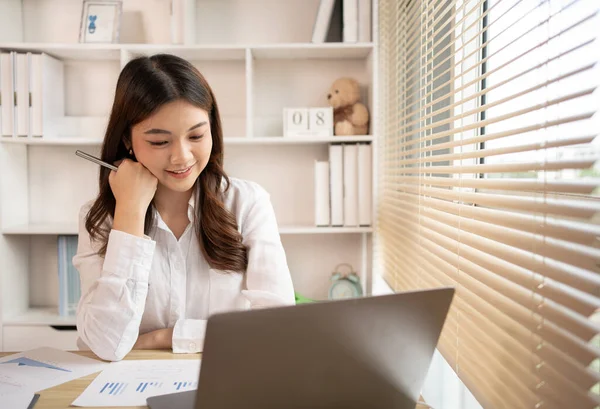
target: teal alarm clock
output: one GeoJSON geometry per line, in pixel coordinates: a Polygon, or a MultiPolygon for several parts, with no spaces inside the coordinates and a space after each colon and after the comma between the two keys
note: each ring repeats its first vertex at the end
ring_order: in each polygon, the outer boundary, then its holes
{"type": "Polygon", "coordinates": [[[360,279],[356,272],[354,272],[351,265],[344,263],[337,266],[331,277],[331,285],[329,291],[329,300],[336,300],[359,297],[363,295],[360,279]],[[341,267],[346,267],[348,271],[344,272],[340,271],[341,267]]]}

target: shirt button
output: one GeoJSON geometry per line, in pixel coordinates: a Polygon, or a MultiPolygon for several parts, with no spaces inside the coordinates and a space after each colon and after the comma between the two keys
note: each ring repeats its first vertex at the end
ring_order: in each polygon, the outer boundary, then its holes
{"type": "Polygon", "coordinates": [[[196,343],[192,342],[190,342],[189,345],[189,349],[192,350],[196,350],[196,343]]]}

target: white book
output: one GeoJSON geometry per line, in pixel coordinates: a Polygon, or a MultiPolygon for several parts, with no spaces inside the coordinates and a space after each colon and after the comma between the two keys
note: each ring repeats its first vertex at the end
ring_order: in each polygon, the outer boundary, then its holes
{"type": "Polygon", "coordinates": [[[28,92],[28,137],[32,137],[33,133],[33,115],[32,92],[32,88],[34,84],[33,77],[33,71],[32,67],[33,59],[33,52],[27,52],[27,70],[28,92]]]}
{"type": "Polygon", "coordinates": [[[32,91],[31,95],[32,107],[32,136],[36,136],[55,137],[59,131],[60,122],[64,117],[64,66],[62,62],[44,53],[40,54],[32,54],[31,59],[32,75],[32,91]]]}
{"type": "Polygon", "coordinates": [[[171,42],[173,44],[194,44],[195,42],[195,0],[171,0],[170,30],[171,42]]]}
{"type": "Polygon", "coordinates": [[[315,226],[330,226],[330,197],[329,174],[329,162],[323,161],[315,161],[315,176],[314,180],[315,192],[315,226]]]}
{"type": "Polygon", "coordinates": [[[8,53],[0,53],[0,78],[1,84],[0,88],[2,104],[1,103],[2,127],[1,132],[2,136],[14,136],[16,133],[15,118],[14,87],[13,62],[14,56],[14,52],[8,53]]]}
{"type": "Polygon", "coordinates": [[[358,147],[358,221],[360,226],[370,226],[372,223],[372,146],[369,144],[359,144],[358,147]]]}
{"type": "Polygon", "coordinates": [[[321,0],[318,9],[317,14],[313,28],[312,41],[314,43],[324,43],[326,40],[328,30],[330,25],[333,12],[336,0],[321,0]]]}
{"type": "Polygon", "coordinates": [[[345,144],[343,147],[343,175],[344,197],[344,226],[353,227],[358,226],[358,157],[358,144],[345,144]]]}
{"type": "Polygon", "coordinates": [[[343,226],[344,222],[343,195],[343,149],[342,145],[332,145],[329,145],[330,182],[330,195],[331,217],[331,226],[343,226]]]}
{"type": "Polygon", "coordinates": [[[29,108],[30,104],[29,97],[30,93],[29,86],[29,67],[27,54],[23,53],[16,53],[16,67],[15,71],[16,87],[16,106],[17,112],[16,116],[17,120],[17,136],[22,137],[28,137],[30,134],[30,127],[29,108]]]}
{"type": "Polygon", "coordinates": [[[358,0],[343,0],[343,41],[353,43],[358,41],[358,0]]]}
{"type": "Polygon", "coordinates": [[[2,76],[3,67],[2,66],[1,53],[0,55],[0,138],[3,134],[3,131],[2,133],[3,128],[2,113],[3,109],[2,92],[3,87],[2,76]]]}
{"type": "Polygon", "coordinates": [[[358,0],[358,42],[371,42],[371,23],[372,17],[371,0],[358,0]]]}
{"type": "Polygon", "coordinates": [[[171,0],[171,40],[171,44],[184,44],[184,8],[183,0],[171,0]]]}

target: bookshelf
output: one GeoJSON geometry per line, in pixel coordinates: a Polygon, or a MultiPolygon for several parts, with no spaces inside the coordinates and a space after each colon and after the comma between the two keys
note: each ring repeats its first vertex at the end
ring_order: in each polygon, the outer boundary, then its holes
{"type": "MultiPolygon", "coordinates": [[[[0,51],[44,52],[64,62],[65,115],[56,134],[37,138],[0,138],[0,330],[0,350],[15,350],[44,345],[73,350],[75,343],[74,318],[58,316],[57,235],[77,233],[77,218],[80,206],[96,196],[98,167],[74,155],[77,148],[98,156],[120,69],[134,56],[167,52],[189,59],[205,75],[216,95],[222,117],[225,142],[225,169],[229,175],[256,181],[270,193],[296,290],[307,297],[325,300],[329,287],[329,278],[337,263],[348,262],[360,275],[364,289],[369,293],[371,285],[373,227],[314,227],[314,160],[327,160],[329,143],[369,142],[373,146],[373,193],[376,188],[377,151],[376,104],[377,63],[376,18],[373,19],[373,43],[310,43],[319,0],[184,0],[196,16],[185,21],[186,44],[170,45],[169,0],[124,0],[120,44],[78,44],[81,2],[69,0],[0,0],[0,51]],[[372,118],[369,135],[346,137],[283,137],[282,112],[284,107],[307,106],[326,106],[326,94],[330,84],[340,76],[353,76],[361,85],[361,100],[369,109],[372,118]]],[[[373,16],[377,15],[377,0],[373,0],[373,16]]],[[[375,193],[371,200],[376,210],[375,193]]]]}
{"type": "MultiPolygon", "coordinates": [[[[368,142],[373,142],[373,136],[356,136],[311,137],[254,137],[250,138],[246,137],[231,137],[225,138],[224,142],[226,146],[235,145],[297,145],[318,144],[368,142]]],[[[61,137],[59,138],[4,138],[0,139],[0,143],[51,146],[100,146],[103,140],[96,138],[74,137],[61,137]]]]}

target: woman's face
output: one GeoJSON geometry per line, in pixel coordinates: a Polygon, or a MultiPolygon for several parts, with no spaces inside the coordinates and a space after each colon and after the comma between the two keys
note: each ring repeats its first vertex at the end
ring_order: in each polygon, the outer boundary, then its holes
{"type": "Polygon", "coordinates": [[[177,100],[164,105],[148,118],[132,127],[132,139],[133,149],[136,160],[142,164],[158,179],[159,185],[176,192],[186,192],[192,188],[196,180],[207,164],[212,150],[212,137],[208,114],[205,110],[198,108],[184,100],[177,100]]]}

